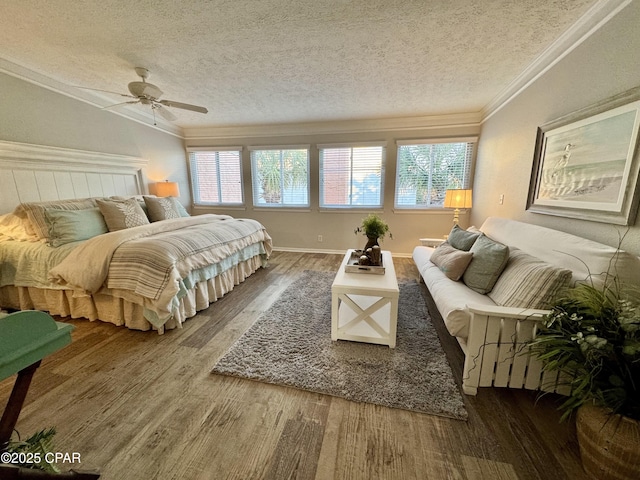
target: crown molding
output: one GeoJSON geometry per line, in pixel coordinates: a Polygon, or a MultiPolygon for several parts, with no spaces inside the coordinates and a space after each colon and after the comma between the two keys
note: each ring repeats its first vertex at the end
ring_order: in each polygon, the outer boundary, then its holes
{"type": "Polygon", "coordinates": [[[100,171],[123,172],[127,173],[140,170],[148,164],[148,160],[140,157],[65,148],[5,141],[0,141],[0,165],[14,169],[42,169],[65,170],[100,171]]]}
{"type": "Polygon", "coordinates": [[[500,93],[488,104],[481,110],[482,122],[487,120],[501,109],[566,56],[586,40],[634,0],[599,0],[573,25],[566,31],[553,43],[500,93]]]}
{"type": "MultiPolygon", "coordinates": [[[[0,72],[54,92],[94,106],[102,109],[111,106],[115,103],[113,99],[98,93],[62,83],[52,78],[32,70],[0,57],[0,72]]],[[[152,115],[132,108],[127,106],[123,106],[116,110],[104,110],[104,111],[141,124],[147,127],[155,129],[178,137],[183,139],[183,132],[182,128],[167,122],[162,119],[156,119],[156,125],[153,124],[154,120],[152,115]]]]}
{"type": "Polygon", "coordinates": [[[184,140],[217,140],[241,138],[330,134],[395,131],[408,130],[418,130],[455,127],[474,127],[480,125],[481,117],[480,112],[412,117],[383,118],[352,120],[274,124],[224,126],[193,128],[184,128],[184,140]]]}

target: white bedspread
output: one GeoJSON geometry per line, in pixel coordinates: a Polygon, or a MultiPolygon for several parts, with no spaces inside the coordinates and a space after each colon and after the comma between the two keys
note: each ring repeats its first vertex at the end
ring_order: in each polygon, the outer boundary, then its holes
{"type": "Polygon", "coordinates": [[[101,235],[84,242],[72,251],[64,260],[49,272],[49,278],[52,282],[84,293],[96,293],[102,288],[130,291],[145,298],[145,307],[157,315],[157,322],[163,323],[170,318],[175,299],[182,287],[181,282],[189,273],[224,260],[255,244],[262,244],[262,251],[267,257],[271,252],[271,238],[259,222],[249,219],[235,219],[229,216],[209,214],[157,222],[147,225],[101,235]]]}

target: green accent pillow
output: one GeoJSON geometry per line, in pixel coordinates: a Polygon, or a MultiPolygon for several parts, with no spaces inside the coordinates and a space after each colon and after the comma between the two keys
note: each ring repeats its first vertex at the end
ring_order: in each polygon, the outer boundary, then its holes
{"type": "Polygon", "coordinates": [[[456,224],[452,229],[447,238],[447,242],[456,249],[464,251],[469,251],[476,241],[480,235],[480,233],[478,233],[467,231],[461,228],[456,224]]]}
{"type": "Polygon", "coordinates": [[[88,239],[108,232],[107,225],[98,207],[81,210],[63,210],[50,208],[43,210],[48,227],[48,236],[50,246],[57,247],[72,242],[88,239]]]}
{"type": "Polygon", "coordinates": [[[481,234],[470,249],[473,257],[463,276],[463,282],[471,289],[481,294],[485,294],[491,291],[507,263],[509,258],[509,247],[503,244],[493,241],[485,235],[481,234]]]}

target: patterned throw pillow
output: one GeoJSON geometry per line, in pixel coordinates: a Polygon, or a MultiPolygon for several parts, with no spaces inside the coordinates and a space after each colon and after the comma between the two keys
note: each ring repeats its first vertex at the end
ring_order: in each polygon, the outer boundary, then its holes
{"type": "Polygon", "coordinates": [[[138,202],[135,198],[130,198],[123,200],[96,200],[98,207],[104,218],[110,232],[149,224],[149,220],[138,202]]]}
{"type": "Polygon", "coordinates": [[[488,295],[493,301],[502,306],[528,308],[548,308],[555,295],[564,287],[568,286],[572,275],[571,271],[553,266],[516,248],[512,248],[508,262],[506,267],[497,281],[493,289],[488,295]]]}
{"type": "Polygon", "coordinates": [[[144,201],[147,207],[149,219],[153,222],[169,219],[179,218],[182,216],[176,205],[177,199],[170,197],[158,197],[144,196],[144,201]]]}

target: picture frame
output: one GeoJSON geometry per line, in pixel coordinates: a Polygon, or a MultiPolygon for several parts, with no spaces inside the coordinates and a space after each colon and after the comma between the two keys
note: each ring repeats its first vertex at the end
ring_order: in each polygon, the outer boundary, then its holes
{"type": "Polygon", "coordinates": [[[639,144],[640,120],[640,86],[596,104],[557,119],[538,128],[527,205],[529,212],[629,226],[635,222],[638,210],[639,196],[640,151],[639,144]]]}

